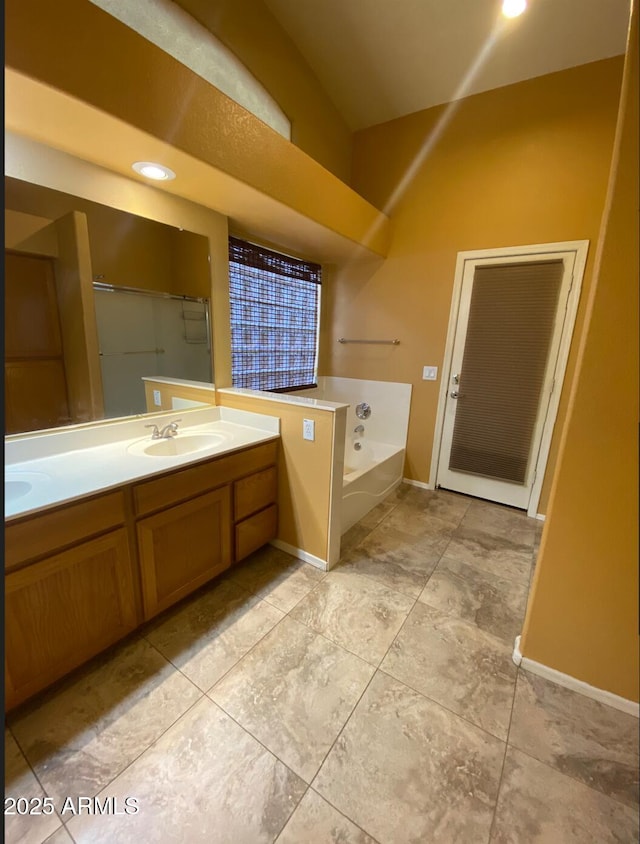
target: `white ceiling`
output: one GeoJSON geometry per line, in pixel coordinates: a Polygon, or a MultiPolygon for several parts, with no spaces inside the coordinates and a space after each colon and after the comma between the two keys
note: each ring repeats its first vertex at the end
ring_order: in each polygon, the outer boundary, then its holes
{"type": "Polygon", "coordinates": [[[522,17],[508,21],[500,15],[500,0],[264,0],[269,9],[292,38],[351,129],[360,129],[458,98],[615,55],[624,53],[631,0],[531,0],[522,17]]]}

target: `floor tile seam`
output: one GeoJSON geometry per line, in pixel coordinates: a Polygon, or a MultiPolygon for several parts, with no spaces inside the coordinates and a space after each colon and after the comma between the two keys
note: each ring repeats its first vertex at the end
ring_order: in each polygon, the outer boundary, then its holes
{"type": "MultiPolygon", "coordinates": [[[[247,604],[242,604],[238,609],[243,613],[243,617],[249,610],[256,609],[260,603],[268,603],[269,606],[276,609],[282,613],[286,612],[252,593],[246,592],[248,597],[257,599],[253,603],[247,604]]],[[[179,670],[179,667],[165,656],[157,645],[149,637],[157,628],[144,631],[140,634],[142,639],[161,654],[162,656],[179,670]]],[[[213,617],[211,620],[217,623],[221,619],[213,617]]],[[[163,626],[170,619],[168,618],[158,626],[163,626]]],[[[214,641],[222,634],[218,634],[210,641],[214,641]]],[[[223,633],[231,627],[224,627],[223,633]]],[[[203,634],[198,634],[199,640],[203,634]]],[[[182,610],[178,610],[178,614],[182,610]]],[[[207,635],[205,630],[204,635],[207,635]]]]}
{"type": "MultiPolygon", "coordinates": [[[[72,834],[67,824],[68,822],[63,821],[63,825],[65,830],[69,836],[73,844],[75,844],[76,840],[72,834]]],[[[41,843],[43,844],[47,844],[45,843],[50,839],[45,839],[45,841],[41,843]]],[[[71,818],[69,818],[70,822],[71,818]]],[[[55,834],[55,832],[51,834],[55,834]]],[[[56,832],[58,831],[57,829],[56,832]]]]}
{"type": "MultiPolygon", "coordinates": [[[[317,630],[313,627],[305,622],[291,616],[291,621],[303,626],[312,632],[317,636],[323,639],[332,646],[357,659],[366,666],[375,670],[378,668],[379,663],[370,661],[346,647],[346,646],[335,641],[321,631],[317,630]]],[[[290,616],[288,613],[286,617],[290,616]]]]}
{"type": "Polygon", "coordinates": [[[617,804],[625,807],[633,811],[638,811],[639,804],[630,805],[614,795],[608,793],[601,789],[582,780],[546,761],[535,756],[530,752],[523,749],[513,742],[509,741],[507,747],[516,750],[531,759],[543,765],[547,768],[562,776],[595,792],[611,800],[617,804]]]}
{"type": "Polygon", "coordinates": [[[393,681],[399,683],[428,701],[443,709],[456,718],[461,720],[495,740],[506,745],[506,740],[492,733],[486,728],[472,721],[463,715],[451,709],[441,702],[431,697],[408,683],[404,680],[399,679],[389,672],[389,670],[381,666],[378,670],[393,681]]]}
{"type": "Polygon", "coordinates": [[[235,669],[240,663],[240,662],[250,655],[257,646],[281,624],[288,615],[287,613],[283,613],[282,617],[270,628],[244,653],[210,686],[207,689],[203,691],[203,695],[208,697],[210,692],[227,677],[229,673],[235,669]]]}
{"type": "Polygon", "coordinates": [[[283,609],[272,601],[270,601],[268,597],[261,597],[260,600],[264,601],[273,607],[286,615],[288,615],[317,588],[323,583],[330,571],[325,571],[322,578],[316,582],[306,594],[299,598],[293,606],[288,610],[283,609]]]}
{"type": "MultiPolygon", "coordinates": [[[[454,612],[437,607],[423,600],[419,596],[416,602],[441,613],[449,617],[469,625],[489,636],[497,642],[507,647],[508,653],[510,660],[513,650],[513,636],[508,639],[504,639],[484,628],[480,627],[477,623],[454,612]]],[[[526,608],[522,615],[522,620],[524,620],[526,608]]]]}
{"type": "MultiPolygon", "coordinates": [[[[145,747],[120,770],[98,789],[95,793],[91,795],[92,799],[97,797],[107,789],[146,753],[157,744],[164,735],[171,729],[195,706],[206,696],[204,694],[199,697],[156,737],[150,744],[145,747]]],[[[74,819],[75,815],[67,821],[61,820],[62,824],[75,843],[75,841],[67,825],[74,819]]],[[[46,840],[45,838],[42,844],[45,844],[46,840]]],[[[45,789],[45,794],[48,795],[45,789]]]]}
{"type": "Polygon", "coordinates": [[[308,784],[306,788],[300,798],[296,803],[292,811],[287,817],[275,838],[273,838],[271,844],[276,844],[280,839],[282,834],[286,828],[288,824],[301,804],[303,800],[310,790],[310,786],[308,784]]]}
{"type": "Polygon", "coordinates": [[[377,670],[381,670],[382,664],[386,658],[394,644],[400,635],[405,626],[410,615],[415,608],[418,602],[418,598],[415,598],[400,626],[388,646],[377,666],[377,670]]]}
{"type": "MultiPolygon", "coordinates": [[[[527,586],[529,590],[529,583],[531,576],[531,570],[529,573],[526,580],[506,574],[497,575],[488,569],[478,565],[477,561],[472,561],[467,559],[463,559],[453,556],[449,556],[448,559],[465,564],[482,572],[506,579],[518,584],[527,586]]],[[[446,550],[442,556],[446,556],[446,550]]]]}
{"type": "MultiPolygon", "coordinates": [[[[464,532],[482,537],[479,541],[484,538],[499,542],[503,546],[502,550],[512,553],[519,554],[528,554],[529,556],[533,553],[535,545],[535,539],[532,543],[526,542],[518,542],[500,533],[496,533],[489,530],[484,530],[477,528],[472,528],[459,525],[454,531],[454,538],[461,540],[465,539],[464,532]],[[462,531],[463,535],[459,536],[458,531],[462,531]],[[508,545],[504,548],[505,543],[508,545]]],[[[495,551],[501,549],[491,549],[495,551]]]]}
{"type": "MultiPolygon", "coordinates": [[[[27,755],[23,749],[17,737],[14,733],[9,724],[5,724],[5,728],[8,729],[14,740],[19,751],[27,766],[33,775],[44,796],[48,798],[55,799],[48,792],[30,761],[27,755]]],[[[55,814],[61,825],[66,827],[66,823],[60,814],[58,808],[54,803],[55,814]]],[[[51,834],[49,837],[57,832],[60,827],[57,827],[51,834]]],[[[6,788],[6,779],[5,781],[5,790],[6,788]]],[[[46,842],[47,838],[42,841],[46,842]]]]}
{"type": "Polygon", "coordinates": [[[380,844],[380,842],[368,831],[342,810],[333,804],[332,801],[310,785],[308,790],[312,791],[333,808],[337,812],[348,821],[355,826],[375,844],[380,844]]]}
{"type": "MultiPolygon", "coordinates": [[[[378,585],[402,595],[413,600],[417,600],[414,596],[388,585],[368,574],[351,569],[345,572],[359,575],[366,578],[372,582],[378,585]]],[[[422,589],[424,589],[431,575],[429,575],[422,589]]]]}
{"type": "MultiPolygon", "coordinates": [[[[418,599],[406,594],[393,587],[383,584],[379,581],[365,574],[355,571],[343,572],[347,573],[358,578],[362,578],[369,582],[373,583],[380,588],[394,593],[406,599],[412,600],[414,603],[418,599]]],[[[335,573],[341,573],[337,568],[332,570],[335,573]]]]}
{"type": "Polygon", "coordinates": [[[536,762],[543,765],[548,769],[563,777],[596,793],[612,801],[617,804],[637,813],[638,809],[638,803],[632,806],[615,796],[607,793],[593,786],[550,764],[546,761],[538,758],[529,752],[522,749],[509,741],[508,748],[515,750],[536,762]]]}
{"type": "MultiPolygon", "coordinates": [[[[160,735],[146,748],[127,764],[108,784],[101,788],[98,794],[114,783],[120,777],[146,753],[152,749],[160,740],[171,729],[197,705],[206,697],[207,702],[215,706],[234,722],[241,729],[250,736],[268,753],[275,758],[297,777],[301,780],[306,783],[303,777],[301,777],[268,748],[245,727],[229,714],[219,703],[215,701],[206,693],[205,693],[195,701],[160,735]]],[[[298,803],[286,820],[285,825],[297,807],[298,803]]],[[[308,790],[309,784],[307,784],[307,788],[303,794],[308,790]]],[[[71,836],[71,833],[67,827],[67,831],[71,836]]],[[[41,844],[46,844],[46,840],[41,844]]],[[[278,834],[282,832],[283,827],[278,834]]]]}
{"type": "MultiPolygon", "coordinates": [[[[38,844],[45,844],[51,837],[59,832],[61,828],[66,828],[66,823],[60,814],[58,807],[54,805],[54,812],[55,818],[59,821],[59,825],[48,834],[46,838],[42,839],[38,844]]],[[[38,784],[42,790],[44,798],[53,799],[47,792],[35,773],[33,772],[38,784]]],[[[15,800],[25,796],[23,795],[19,795],[15,800]]],[[[28,815],[24,815],[21,817],[31,817],[28,815]]],[[[5,784],[5,795],[6,793],[6,782],[5,784]]],[[[3,828],[6,836],[6,829],[3,828]]],[[[34,798],[26,798],[30,800],[34,798]]],[[[5,819],[5,826],[6,824],[6,817],[5,819]]]]}
{"type": "MultiPolygon", "coordinates": [[[[272,749],[267,746],[264,741],[256,736],[249,727],[240,722],[237,717],[228,711],[223,704],[212,698],[210,693],[216,688],[212,686],[212,690],[204,695],[211,703],[217,707],[241,729],[261,746],[264,751],[274,758],[295,776],[303,782],[306,786],[304,794],[308,790],[315,775],[309,780],[293,769],[290,764],[286,762],[272,749]]],[[[282,831],[281,829],[278,836],[282,831]]]]}
{"type": "Polygon", "coordinates": [[[106,785],[102,786],[98,792],[93,796],[95,797],[109,787],[145,754],[155,746],[164,736],[171,729],[197,705],[202,701],[206,695],[202,694],[176,718],[146,747],[132,759],[127,764],[124,768],[115,775],[110,780],[106,785]]]}
{"type": "Polygon", "coordinates": [[[489,842],[491,838],[495,826],[497,814],[497,810],[503,783],[505,766],[506,766],[506,759],[509,748],[509,739],[513,717],[517,684],[520,668],[517,666],[515,680],[514,684],[508,724],[502,763],[500,771],[500,775],[498,781],[498,788],[492,816],[492,822],[490,828],[490,833],[489,842]]]}
{"type": "Polygon", "coordinates": [[[146,640],[150,647],[154,649],[158,654],[164,660],[192,685],[200,694],[201,697],[207,692],[201,689],[181,668],[164,654],[153,642],[146,640]]]}
{"type": "Polygon", "coordinates": [[[310,624],[303,620],[291,617],[291,620],[305,627],[316,635],[322,638],[329,643],[352,656],[354,656],[366,665],[374,669],[374,671],[378,668],[379,662],[371,661],[356,653],[348,648],[343,644],[337,642],[321,631],[318,630],[310,624]]]}
{"type": "MultiPolygon", "coordinates": [[[[507,580],[511,584],[517,584],[526,590],[527,596],[530,589],[530,582],[533,571],[533,564],[530,569],[528,584],[520,581],[520,579],[511,577],[507,575],[495,573],[481,567],[474,562],[470,562],[465,560],[459,559],[453,556],[448,556],[445,550],[438,560],[437,568],[441,562],[453,562],[465,566],[482,575],[486,575],[490,578],[494,578],[497,580],[507,580]]],[[[498,591],[503,591],[497,587],[494,587],[498,591]]]]}
{"type": "MultiPolygon", "coordinates": [[[[167,623],[172,614],[176,615],[188,609],[191,604],[195,605],[211,591],[227,582],[250,598],[257,598],[256,603],[260,600],[255,594],[241,584],[229,579],[225,580],[225,575],[232,570],[227,568],[218,581],[216,578],[194,592],[180,600],[175,604],[167,608],[156,616],[144,622],[142,627],[136,632],[140,639],[144,639],[147,643],[155,647],[149,637],[155,630],[167,623]]],[[[245,596],[239,596],[242,600],[245,596]]]]}
{"type": "Polygon", "coordinates": [[[335,747],[337,743],[347,727],[359,705],[374,679],[377,673],[380,669],[376,668],[372,674],[370,679],[366,684],[362,692],[356,701],[349,715],[342,726],[331,745],[324,756],[316,772],[309,785],[312,789],[328,802],[330,802],[314,785],[327,759],[335,747]]]}

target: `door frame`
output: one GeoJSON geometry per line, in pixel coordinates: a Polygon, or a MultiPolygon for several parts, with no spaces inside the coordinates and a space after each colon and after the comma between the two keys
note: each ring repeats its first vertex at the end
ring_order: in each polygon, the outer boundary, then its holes
{"type": "Polygon", "coordinates": [[[429,488],[436,489],[438,466],[442,442],[446,400],[449,388],[455,336],[457,329],[465,267],[467,262],[482,259],[495,259],[498,264],[501,258],[511,258],[518,257],[525,261],[533,256],[563,252],[574,252],[573,278],[568,297],[559,346],[554,368],[554,384],[549,400],[543,427],[540,445],[535,465],[536,472],[527,510],[527,515],[538,518],[543,518],[537,511],[541,493],[571,345],[590,240],[569,241],[457,252],[457,256],[449,321],[442,368],[442,374],[435,426],[429,483],[429,488]]]}

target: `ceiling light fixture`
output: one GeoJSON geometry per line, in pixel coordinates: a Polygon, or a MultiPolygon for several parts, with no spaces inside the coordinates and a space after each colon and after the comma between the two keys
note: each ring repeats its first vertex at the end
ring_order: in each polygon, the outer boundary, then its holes
{"type": "Polygon", "coordinates": [[[502,9],[502,13],[505,17],[512,18],[516,17],[523,13],[527,6],[526,0],[503,0],[502,9]]]}
{"type": "Polygon", "coordinates": [[[142,161],[133,163],[132,167],[134,171],[147,178],[155,180],[173,180],[177,175],[169,168],[163,165],[154,162],[142,161]]]}

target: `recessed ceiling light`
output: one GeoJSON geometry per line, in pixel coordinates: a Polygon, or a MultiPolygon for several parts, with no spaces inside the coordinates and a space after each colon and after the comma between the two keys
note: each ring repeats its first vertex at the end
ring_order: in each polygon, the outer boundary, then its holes
{"type": "Polygon", "coordinates": [[[131,166],[136,172],[145,177],[155,180],[170,180],[175,178],[176,174],[169,168],[163,165],[154,162],[140,161],[135,163],[131,166]]]}
{"type": "Polygon", "coordinates": [[[516,17],[523,13],[527,6],[526,0],[503,0],[502,8],[502,12],[505,17],[512,18],[516,17]]]}

